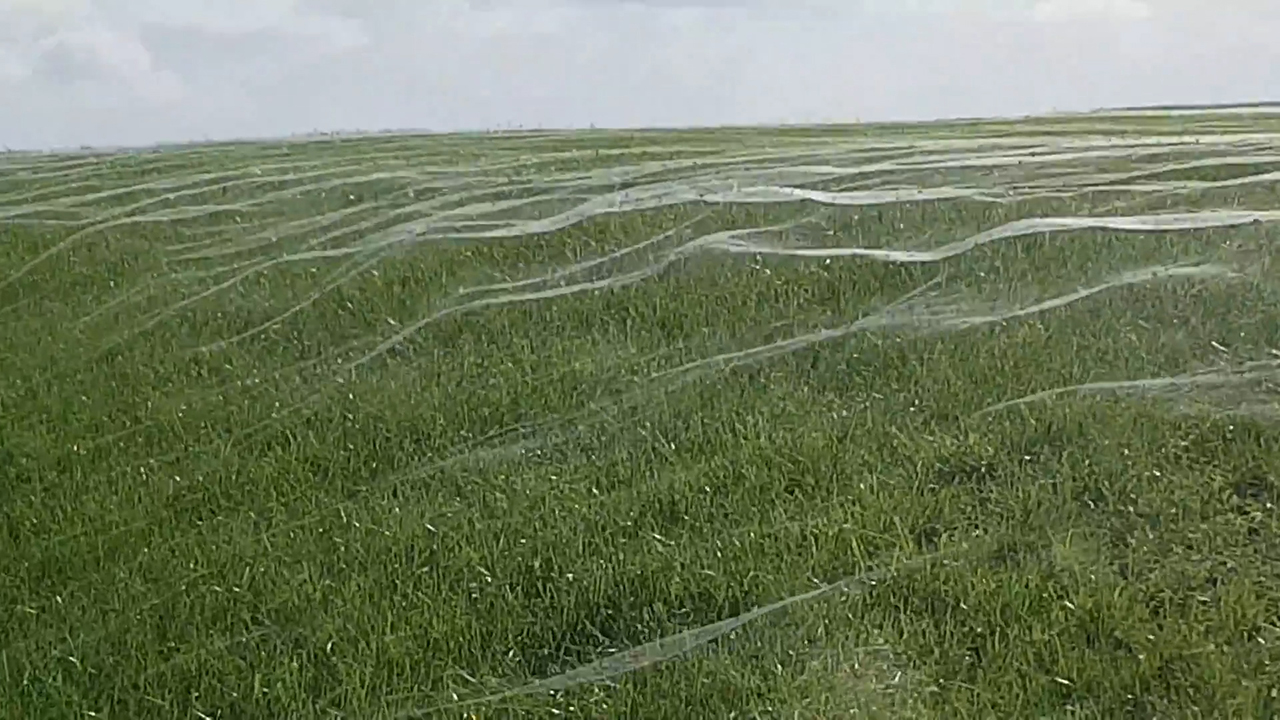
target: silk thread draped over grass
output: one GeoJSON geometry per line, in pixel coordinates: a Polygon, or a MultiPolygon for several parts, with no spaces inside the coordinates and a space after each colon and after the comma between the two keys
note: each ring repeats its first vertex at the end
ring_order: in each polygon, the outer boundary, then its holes
{"type": "Polygon", "coordinates": [[[1280,119],[1273,115],[1116,115],[1003,122],[744,130],[381,136],[95,154],[0,155],[0,655],[0,713],[20,717],[1080,717],[1264,717],[1276,711],[1280,674],[1280,282],[1274,266],[1280,218],[1280,119]]]}

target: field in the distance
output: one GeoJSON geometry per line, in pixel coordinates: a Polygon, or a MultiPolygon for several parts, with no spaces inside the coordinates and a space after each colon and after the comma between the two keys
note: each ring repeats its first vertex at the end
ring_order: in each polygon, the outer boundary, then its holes
{"type": "Polygon", "coordinates": [[[637,718],[1259,718],[1280,710],[1280,423],[1280,119],[1278,115],[1077,116],[1016,122],[750,130],[377,137],[181,147],[151,153],[0,155],[0,716],[24,718],[632,717],[637,718]]]}

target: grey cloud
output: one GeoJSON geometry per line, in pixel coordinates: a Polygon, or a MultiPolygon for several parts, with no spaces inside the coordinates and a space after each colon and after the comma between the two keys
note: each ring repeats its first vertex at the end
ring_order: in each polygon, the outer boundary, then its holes
{"type": "Polygon", "coordinates": [[[204,0],[62,0],[63,12],[50,12],[53,1],[0,0],[0,108],[19,108],[0,113],[0,142],[26,147],[128,143],[365,128],[712,124],[1014,114],[1164,102],[1220,102],[1273,98],[1280,93],[1280,15],[1261,3],[1236,3],[1225,9],[1189,0],[1044,0],[1040,2],[839,2],[828,0],[512,0],[415,2],[408,0],[204,0]]]}

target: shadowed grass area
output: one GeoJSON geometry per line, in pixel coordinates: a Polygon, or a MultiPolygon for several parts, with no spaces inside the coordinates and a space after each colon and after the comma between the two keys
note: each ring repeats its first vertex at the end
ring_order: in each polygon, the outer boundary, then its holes
{"type": "Polygon", "coordinates": [[[806,717],[1270,717],[1280,705],[1280,286],[1275,272],[1278,124],[1270,114],[1235,118],[1229,132],[1211,115],[839,128],[371,138],[186,148],[95,157],[14,155],[0,161],[0,521],[0,714],[15,717],[806,717]],[[1018,221],[1084,217],[1112,220],[1058,227],[1018,221]],[[950,191],[920,200],[884,190],[950,191]]]}

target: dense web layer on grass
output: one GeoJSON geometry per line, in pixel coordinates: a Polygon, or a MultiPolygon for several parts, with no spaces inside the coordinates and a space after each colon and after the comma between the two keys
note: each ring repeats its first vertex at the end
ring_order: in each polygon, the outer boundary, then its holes
{"type": "MultiPolygon", "coordinates": [[[[956,608],[1023,581],[1038,613],[1052,592],[1098,594],[1131,583],[1100,517],[1123,526],[1142,500],[1109,495],[1122,481],[1093,478],[1101,457],[1158,462],[1143,438],[1188,447],[1214,433],[1261,433],[1252,473],[1270,473],[1269,429],[1280,412],[1280,291],[1274,270],[1280,125],[1273,117],[1122,115],[905,127],[361,137],[84,155],[0,155],[1,430],[10,433],[9,546],[14,580],[0,587],[23,621],[3,642],[28,679],[0,679],[26,701],[96,712],[119,682],[147,688],[159,708],[405,715],[556,707],[560,712],[671,712],[676,694],[738,689],[737,706],[768,714],[868,711],[946,716],[947,702],[1021,713],[1061,691],[1063,706],[1135,695],[1106,685],[1109,671],[1068,653],[1051,660],[1020,636],[1044,677],[986,685],[922,648],[970,631],[956,608]],[[98,675],[53,681],[58,657],[89,665],[98,675]],[[190,626],[141,619],[155,605],[190,626]],[[101,603],[116,603],[133,621],[107,619],[101,603]],[[164,687],[202,688],[205,699],[165,693],[164,687]],[[1043,490],[1064,475],[1080,490],[1043,490]],[[112,666],[125,649],[143,659],[112,666]]],[[[1165,511],[1142,547],[1153,594],[1195,522],[1165,511]]],[[[1171,507],[1234,479],[1225,454],[1168,469],[1171,507]]],[[[1230,671],[1249,678],[1263,660],[1234,654],[1230,671]]],[[[1280,592],[1272,586],[1249,607],[1263,614],[1280,592]]]]}

